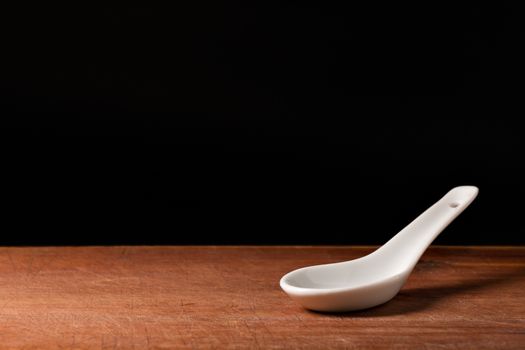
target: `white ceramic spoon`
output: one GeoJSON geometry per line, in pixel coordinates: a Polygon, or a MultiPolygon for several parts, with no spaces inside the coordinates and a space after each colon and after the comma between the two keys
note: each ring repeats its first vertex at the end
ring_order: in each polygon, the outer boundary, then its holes
{"type": "Polygon", "coordinates": [[[478,188],[473,186],[463,186],[454,188],[380,248],[368,255],[351,261],[306,267],[291,272],[282,277],[280,281],[281,288],[290,296],[306,308],[319,311],[341,312],[369,308],[387,302],[397,294],[421,256],[436,237],[474,200],[478,193],[478,188]]]}

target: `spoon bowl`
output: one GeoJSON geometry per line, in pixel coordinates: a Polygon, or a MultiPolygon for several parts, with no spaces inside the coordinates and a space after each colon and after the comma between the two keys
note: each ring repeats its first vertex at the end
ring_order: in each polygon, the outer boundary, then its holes
{"type": "Polygon", "coordinates": [[[282,277],[280,281],[281,288],[291,297],[297,301],[305,308],[318,311],[338,312],[365,309],[387,302],[395,296],[404,284],[420,257],[432,242],[474,199],[478,193],[478,188],[473,186],[461,186],[453,189],[380,248],[368,255],[354,260],[343,262],[306,267],[295,270],[282,277]]]}

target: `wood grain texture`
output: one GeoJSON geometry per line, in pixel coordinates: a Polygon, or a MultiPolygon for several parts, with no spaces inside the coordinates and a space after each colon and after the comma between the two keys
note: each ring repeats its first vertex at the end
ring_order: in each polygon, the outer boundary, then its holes
{"type": "Polygon", "coordinates": [[[282,274],[301,266],[347,260],[372,252],[373,247],[117,247],[0,247],[0,348],[101,349],[223,348],[228,349],[260,348],[279,349],[350,349],[354,348],[417,349],[525,349],[525,247],[432,247],[425,254],[399,295],[387,304],[365,311],[341,314],[326,314],[310,312],[301,308],[279,289],[278,282],[282,274]]]}

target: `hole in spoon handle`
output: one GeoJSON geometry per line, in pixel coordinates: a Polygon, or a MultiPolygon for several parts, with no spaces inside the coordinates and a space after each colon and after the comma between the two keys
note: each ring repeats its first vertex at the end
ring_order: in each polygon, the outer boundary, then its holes
{"type": "Polygon", "coordinates": [[[479,191],[477,187],[473,186],[460,186],[453,189],[446,195],[444,199],[449,207],[455,209],[465,209],[473,200],[477,195],[478,191],[479,191]]]}

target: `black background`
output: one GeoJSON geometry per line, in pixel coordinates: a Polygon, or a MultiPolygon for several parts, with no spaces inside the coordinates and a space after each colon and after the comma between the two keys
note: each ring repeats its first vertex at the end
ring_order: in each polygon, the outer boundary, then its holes
{"type": "Polygon", "coordinates": [[[359,244],[382,244],[453,187],[466,184],[479,186],[480,196],[435,243],[444,244],[524,244],[523,218],[524,178],[523,129],[519,120],[523,115],[523,54],[524,34],[518,9],[502,1],[483,8],[481,4],[335,5],[325,2],[295,2],[277,5],[229,2],[225,4],[192,2],[191,8],[148,5],[118,7],[37,5],[25,8],[2,5],[0,16],[2,62],[0,72],[2,201],[3,205],[1,244],[359,244]]]}

